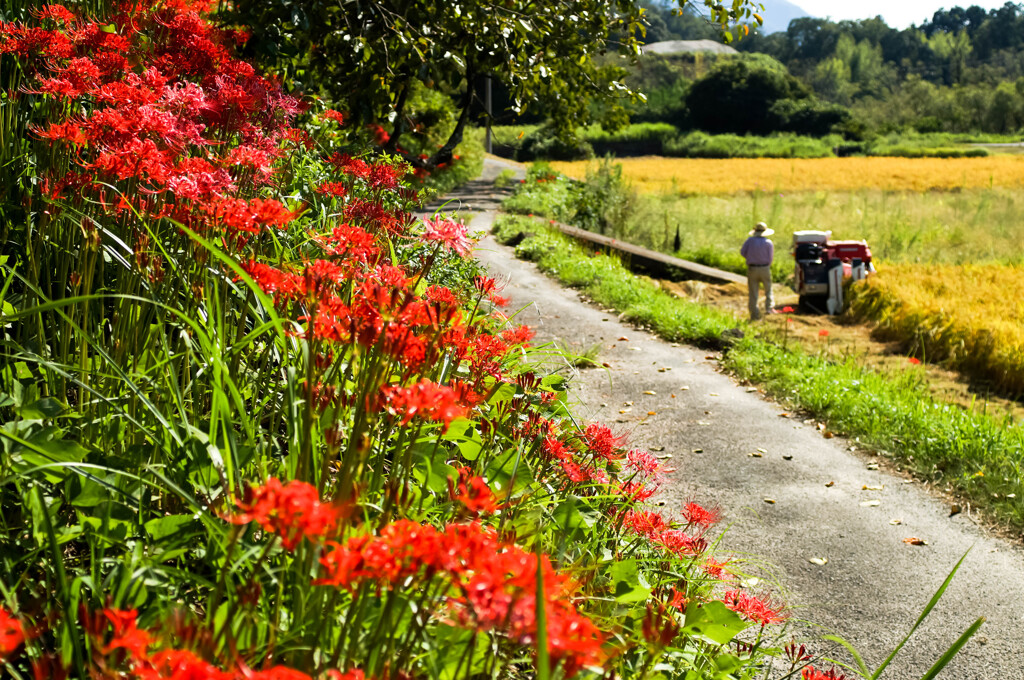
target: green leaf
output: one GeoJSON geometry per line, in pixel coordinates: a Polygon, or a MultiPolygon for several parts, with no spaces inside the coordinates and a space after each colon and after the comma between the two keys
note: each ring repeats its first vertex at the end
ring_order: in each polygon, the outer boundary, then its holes
{"type": "Polygon", "coordinates": [[[22,418],[33,420],[38,420],[54,418],[58,416],[66,410],[65,406],[55,399],[51,397],[45,397],[23,407],[20,412],[22,418]]]}
{"type": "Polygon", "coordinates": [[[639,571],[636,559],[631,559],[614,562],[610,567],[608,572],[613,584],[613,589],[616,601],[623,603],[645,602],[652,594],[648,584],[639,571]]]}
{"type": "Polygon", "coordinates": [[[144,525],[145,530],[153,540],[158,542],[170,537],[178,537],[189,533],[185,529],[197,526],[197,522],[192,515],[169,515],[171,516],[161,517],[147,521],[144,525]]]}
{"type": "Polygon", "coordinates": [[[877,680],[885,669],[891,662],[925,619],[931,612],[938,603],[965,559],[970,552],[970,547],[955,565],[940,587],[928,603],[917,620],[908,633],[871,676],[871,680],[877,680]]]}
{"type": "Polygon", "coordinates": [[[939,659],[920,680],[933,680],[938,675],[974,634],[978,631],[985,621],[985,617],[981,617],[975,621],[939,659]]]}
{"type": "Polygon", "coordinates": [[[737,613],[731,610],[723,603],[719,601],[711,601],[702,605],[688,607],[683,633],[703,639],[717,645],[723,645],[727,644],[748,625],[737,613]]]}

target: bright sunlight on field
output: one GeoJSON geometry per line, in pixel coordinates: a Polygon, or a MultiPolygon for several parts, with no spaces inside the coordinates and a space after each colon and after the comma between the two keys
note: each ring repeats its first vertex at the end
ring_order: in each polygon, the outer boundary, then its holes
{"type": "MultiPolygon", "coordinates": [[[[949,190],[988,187],[1024,188],[1024,157],[1007,155],[982,158],[944,159],[918,159],[867,157],[808,159],[695,159],[652,157],[624,158],[617,161],[623,168],[623,175],[641,193],[725,194],[753,191],[845,191],[869,188],[897,191],[949,190]]],[[[595,161],[551,162],[553,169],[582,180],[595,161]]]]}

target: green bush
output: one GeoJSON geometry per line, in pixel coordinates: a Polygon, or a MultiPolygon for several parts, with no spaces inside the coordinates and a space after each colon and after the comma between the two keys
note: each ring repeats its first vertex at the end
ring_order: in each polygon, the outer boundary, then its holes
{"type": "Polygon", "coordinates": [[[588,170],[586,180],[575,185],[572,221],[576,226],[603,234],[624,224],[636,203],[636,194],[627,187],[622,177],[622,166],[614,163],[606,156],[595,169],[588,170]]]}
{"type": "Polygon", "coordinates": [[[730,134],[713,135],[702,132],[692,132],[686,135],[673,139],[666,143],[664,153],[668,156],[699,158],[820,158],[833,156],[833,147],[840,143],[841,139],[837,136],[830,136],[822,139],[791,134],[781,134],[768,137],[758,136],[742,136],[730,134]]]}
{"type": "Polygon", "coordinates": [[[542,126],[524,136],[521,146],[515,152],[515,159],[522,162],[538,160],[581,160],[594,158],[594,149],[588,142],[580,140],[568,141],[558,136],[550,126],[542,126]]]}

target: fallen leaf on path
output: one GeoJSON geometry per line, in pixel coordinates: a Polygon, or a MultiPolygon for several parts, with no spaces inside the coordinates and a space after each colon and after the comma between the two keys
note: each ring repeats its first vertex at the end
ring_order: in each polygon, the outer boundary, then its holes
{"type": "Polygon", "coordinates": [[[653,452],[660,452],[664,451],[666,447],[664,446],[658,446],[654,447],[651,447],[649,450],[653,452]]]}
{"type": "Polygon", "coordinates": [[[881,505],[881,501],[876,499],[877,500],[862,501],[859,506],[866,507],[873,507],[881,505]]]}
{"type": "Polygon", "coordinates": [[[602,366],[606,368],[611,368],[611,364],[607,362],[602,362],[602,366]]]}
{"type": "Polygon", "coordinates": [[[909,537],[904,539],[903,538],[903,542],[911,545],[920,546],[924,546],[929,544],[926,540],[916,537],[909,537]]]}
{"type": "Polygon", "coordinates": [[[823,437],[827,439],[830,439],[834,437],[834,434],[830,431],[827,430],[823,432],[823,437]]]}
{"type": "Polygon", "coordinates": [[[647,414],[648,416],[652,416],[656,415],[656,411],[648,411],[647,414]]]}
{"type": "Polygon", "coordinates": [[[670,398],[676,398],[676,395],[671,393],[670,398]]]}
{"type": "Polygon", "coordinates": [[[623,403],[623,406],[631,406],[633,405],[633,401],[627,401],[623,403]]]}
{"type": "Polygon", "coordinates": [[[688,386],[681,386],[679,389],[679,390],[684,391],[688,390],[691,388],[688,386]]]}
{"type": "Polygon", "coordinates": [[[702,426],[706,426],[711,425],[711,423],[707,421],[697,421],[697,424],[702,426]]]}
{"type": "Polygon", "coordinates": [[[755,451],[756,452],[752,452],[748,455],[751,457],[759,458],[763,457],[763,454],[755,451]]]}
{"type": "Polygon", "coordinates": [[[720,395],[717,393],[709,393],[709,396],[713,396],[716,397],[720,395]]]}
{"type": "Polygon", "coordinates": [[[691,451],[694,453],[703,453],[704,450],[701,448],[696,448],[691,451]]]}
{"type": "Polygon", "coordinates": [[[876,463],[871,463],[866,466],[866,469],[871,470],[878,470],[880,466],[876,463]]]}
{"type": "Polygon", "coordinates": [[[643,392],[643,394],[648,395],[656,395],[656,393],[655,391],[647,390],[643,392]]]}
{"type": "Polygon", "coordinates": [[[630,408],[620,409],[618,413],[623,414],[631,412],[633,410],[630,408]]]}
{"type": "Polygon", "coordinates": [[[761,447],[757,447],[756,450],[761,453],[763,454],[767,453],[767,450],[766,449],[761,447]]]}
{"type": "Polygon", "coordinates": [[[826,488],[830,488],[835,485],[835,482],[833,481],[829,481],[829,482],[825,484],[826,488]]]}
{"type": "Polygon", "coordinates": [[[757,392],[757,388],[755,387],[747,387],[746,390],[747,393],[750,393],[757,392]]]}
{"type": "Polygon", "coordinates": [[[616,339],[619,341],[627,341],[629,340],[628,337],[624,336],[622,336],[616,339]]]}
{"type": "Polygon", "coordinates": [[[628,349],[632,351],[642,351],[642,348],[638,347],[629,347],[628,349]]]}
{"type": "Polygon", "coordinates": [[[707,355],[706,354],[705,359],[710,360],[715,360],[717,357],[713,355],[707,355]]]}
{"type": "Polygon", "coordinates": [[[861,490],[866,490],[879,491],[884,489],[884,485],[863,485],[861,490]]]}
{"type": "Polygon", "coordinates": [[[949,515],[951,517],[962,512],[962,507],[957,504],[952,504],[949,515]]]}
{"type": "Polygon", "coordinates": [[[902,519],[893,519],[889,521],[889,524],[892,525],[896,526],[898,525],[902,525],[902,519]]]}
{"type": "Polygon", "coordinates": [[[822,557],[812,557],[807,560],[811,563],[820,566],[824,566],[829,562],[828,558],[822,557]]]}
{"type": "Polygon", "coordinates": [[[817,429],[824,431],[826,427],[827,426],[823,423],[817,423],[817,429]]]}
{"type": "Polygon", "coordinates": [[[782,412],[777,415],[780,417],[789,417],[790,415],[790,413],[786,412],[782,412]]]}
{"type": "Polygon", "coordinates": [[[776,504],[776,500],[771,498],[764,498],[764,502],[768,504],[776,504]]]}
{"type": "Polygon", "coordinates": [[[793,455],[789,454],[785,454],[781,457],[783,457],[783,459],[788,461],[793,459],[793,455]]]}

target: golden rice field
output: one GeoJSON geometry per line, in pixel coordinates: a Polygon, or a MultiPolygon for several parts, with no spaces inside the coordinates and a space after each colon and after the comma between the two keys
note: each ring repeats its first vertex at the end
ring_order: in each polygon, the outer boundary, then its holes
{"type": "Polygon", "coordinates": [[[950,367],[989,381],[999,390],[1013,394],[1024,394],[1024,267],[1007,265],[924,266],[907,264],[884,266],[864,283],[851,287],[851,310],[857,318],[873,321],[884,335],[900,342],[911,352],[930,361],[942,361],[950,367]]]}
{"type": "MultiPolygon", "coordinates": [[[[871,157],[809,159],[697,159],[654,157],[623,158],[615,161],[623,166],[623,175],[639,192],[649,194],[731,194],[740,192],[855,191],[870,188],[892,191],[917,192],[999,187],[1015,189],[1024,188],[1024,155],[999,155],[982,158],[940,159],[919,159],[871,157]]],[[[583,179],[597,161],[551,162],[553,168],[571,177],[583,179]]]]}

